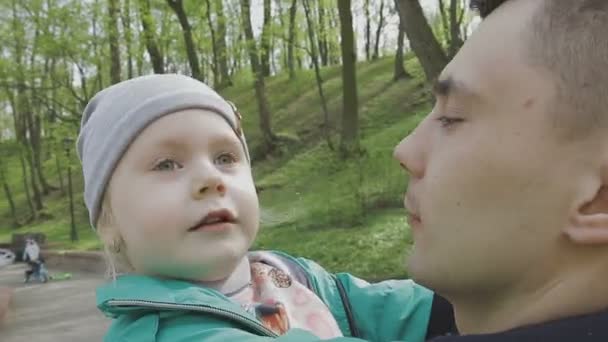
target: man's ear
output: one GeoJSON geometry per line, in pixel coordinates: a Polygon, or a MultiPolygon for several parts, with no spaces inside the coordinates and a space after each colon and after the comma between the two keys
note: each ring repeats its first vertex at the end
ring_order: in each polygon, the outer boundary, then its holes
{"type": "Polygon", "coordinates": [[[593,245],[597,245],[608,244],[608,162],[602,169],[600,176],[601,182],[596,182],[595,187],[588,189],[587,199],[580,202],[581,203],[571,215],[569,224],[564,230],[565,235],[573,242],[578,244],[593,245]]]}

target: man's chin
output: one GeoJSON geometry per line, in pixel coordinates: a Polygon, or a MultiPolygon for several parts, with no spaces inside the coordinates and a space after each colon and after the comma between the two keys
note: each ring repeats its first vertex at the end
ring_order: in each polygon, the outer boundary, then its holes
{"type": "Polygon", "coordinates": [[[429,263],[423,261],[428,260],[417,254],[413,253],[408,257],[407,264],[407,269],[409,277],[417,283],[426,287],[431,288],[433,283],[436,282],[436,268],[429,265],[429,263]]]}

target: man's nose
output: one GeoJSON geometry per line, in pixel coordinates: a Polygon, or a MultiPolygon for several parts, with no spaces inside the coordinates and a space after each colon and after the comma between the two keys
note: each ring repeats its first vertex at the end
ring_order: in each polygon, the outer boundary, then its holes
{"type": "Polygon", "coordinates": [[[410,134],[403,139],[394,149],[394,157],[400,164],[410,175],[410,177],[421,178],[424,176],[426,159],[426,151],[428,148],[428,142],[424,135],[423,126],[423,122],[421,122],[417,128],[410,134]]]}

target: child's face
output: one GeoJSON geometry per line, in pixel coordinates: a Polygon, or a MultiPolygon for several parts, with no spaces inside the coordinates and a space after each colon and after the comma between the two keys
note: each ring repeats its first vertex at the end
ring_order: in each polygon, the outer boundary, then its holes
{"type": "Polygon", "coordinates": [[[136,138],[120,161],[110,180],[110,201],[115,227],[125,240],[127,257],[137,273],[203,281],[216,281],[227,277],[241,260],[254,240],[258,229],[259,206],[249,164],[242,146],[235,133],[219,114],[193,108],[165,116],[150,125],[136,138]],[[207,224],[199,225],[205,218],[211,220],[207,224]],[[219,223],[212,223],[213,219],[224,221],[219,223]]]}

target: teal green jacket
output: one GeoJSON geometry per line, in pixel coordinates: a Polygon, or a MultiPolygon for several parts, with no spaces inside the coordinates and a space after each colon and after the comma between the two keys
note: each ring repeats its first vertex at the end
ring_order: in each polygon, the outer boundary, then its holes
{"type": "MultiPolygon", "coordinates": [[[[226,341],[245,342],[281,341],[298,342],[320,341],[318,337],[307,331],[299,329],[291,329],[287,334],[279,336],[263,326],[257,318],[217,291],[183,281],[162,279],[136,275],[123,275],[115,281],[97,289],[97,304],[99,309],[114,320],[103,341],[110,342],[222,342],[226,341]]],[[[295,258],[279,252],[254,252],[263,260],[264,253],[271,253],[285,262],[271,266],[285,268],[297,280],[306,285],[326,303],[339,325],[345,337],[331,340],[336,342],[361,341],[396,341],[419,342],[425,340],[431,312],[433,292],[408,280],[393,280],[370,284],[345,273],[331,274],[312,261],[301,258],[295,258]]]]}

